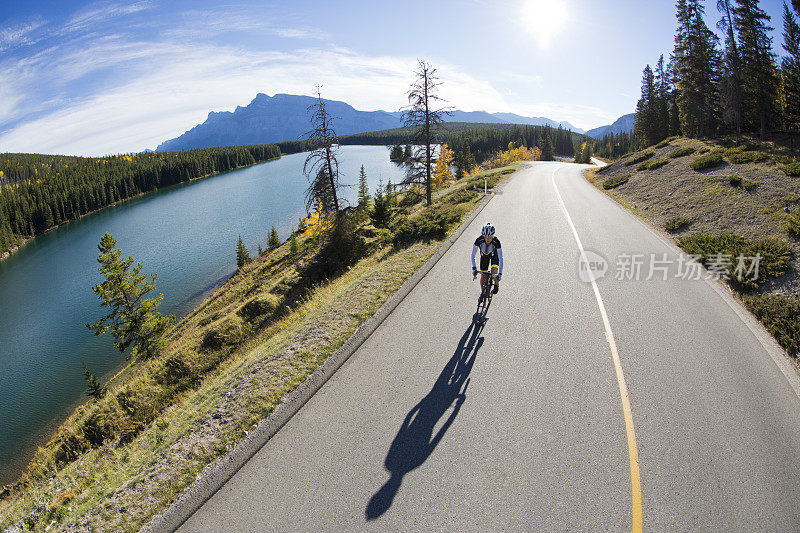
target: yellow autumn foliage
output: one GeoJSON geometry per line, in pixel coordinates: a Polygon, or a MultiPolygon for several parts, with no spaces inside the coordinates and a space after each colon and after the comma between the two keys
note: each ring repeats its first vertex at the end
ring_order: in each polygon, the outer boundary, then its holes
{"type": "Polygon", "coordinates": [[[332,228],[333,222],[333,218],[323,211],[321,202],[318,201],[315,211],[302,221],[302,234],[316,237],[332,228]]]}
{"type": "Polygon", "coordinates": [[[450,150],[446,143],[441,146],[439,157],[437,160],[433,176],[433,188],[446,187],[452,185],[456,180],[451,168],[454,156],[454,152],[450,150]]]}

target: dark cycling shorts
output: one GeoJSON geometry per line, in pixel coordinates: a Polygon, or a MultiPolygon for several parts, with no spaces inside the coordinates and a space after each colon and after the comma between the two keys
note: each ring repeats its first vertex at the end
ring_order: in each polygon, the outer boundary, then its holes
{"type": "Polygon", "coordinates": [[[490,255],[481,255],[480,262],[480,266],[479,270],[482,272],[488,272],[490,267],[499,267],[499,256],[496,254],[492,254],[490,255]]]}

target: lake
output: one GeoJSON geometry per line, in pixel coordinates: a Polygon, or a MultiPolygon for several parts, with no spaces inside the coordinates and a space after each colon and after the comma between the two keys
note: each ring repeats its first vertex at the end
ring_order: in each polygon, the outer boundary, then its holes
{"type": "MultiPolygon", "coordinates": [[[[130,255],[143,266],[143,272],[158,274],[157,291],[165,295],[159,311],[184,317],[236,270],[236,243],[239,234],[253,256],[260,245],[266,250],[269,230],[273,226],[284,241],[306,213],[304,193],[308,183],[302,172],[306,154],[293,154],[275,160],[159,191],[110,207],[38,237],[0,263],[0,480],[0,485],[13,481],[25,467],[37,445],[41,445],[84,398],[85,383],[81,367],[82,361],[101,381],[110,378],[125,365],[124,356],[115,349],[109,334],[96,338],[83,324],[95,322],[104,312],[91,288],[103,280],[97,270],[97,245],[104,232],[113,234],[124,256],[130,255]]],[[[341,183],[349,185],[340,195],[352,205],[356,203],[359,172],[363,163],[372,195],[379,181],[397,184],[403,179],[403,168],[390,162],[388,148],[381,146],[344,146],[339,149],[341,183]]]]}

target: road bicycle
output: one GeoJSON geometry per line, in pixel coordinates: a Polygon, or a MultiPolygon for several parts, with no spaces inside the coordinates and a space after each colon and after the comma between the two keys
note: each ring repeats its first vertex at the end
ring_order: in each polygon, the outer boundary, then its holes
{"type": "MultiPolygon", "coordinates": [[[[475,316],[476,321],[485,321],[486,315],[491,304],[493,293],[493,289],[495,281],[495,277],[490,272],[486,272],[488,275],[485,283],[484,284],[479,298],[477,310],[475,316]]],[[[482,270],[477,272],[482,273],[482,270]]]]}

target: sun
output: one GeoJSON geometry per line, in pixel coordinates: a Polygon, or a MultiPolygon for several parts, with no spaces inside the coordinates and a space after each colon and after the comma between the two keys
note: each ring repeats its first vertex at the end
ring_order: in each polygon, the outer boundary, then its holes
{"type": "Polygon", "coordinates": [[[522,7],[522,14],[521,21],[535,37],[542,48],[549,46],[554,36],[556,35],[565,27],[567,19],[567,9],[563,0],[524,0],[522,7]]]}

